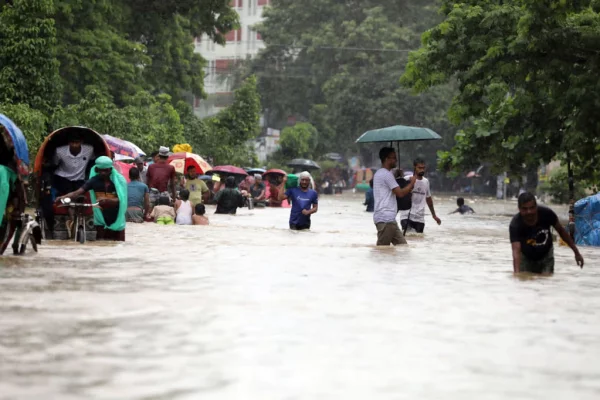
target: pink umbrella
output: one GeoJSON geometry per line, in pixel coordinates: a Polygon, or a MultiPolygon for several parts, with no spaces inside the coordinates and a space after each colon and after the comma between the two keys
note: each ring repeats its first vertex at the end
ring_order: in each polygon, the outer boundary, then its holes
{"type": "Polygon", "coordinates": [[[144,153],[134,144],[125,140],[117,138],[107,134],[104,135],[102,135],[109,147],[115,154],[119,154],[123,156],[127,156],[135,159],[144,153]]]}
{"type": "Polygon", "coordinates": [[[279,169],[271,169],[262,174],[264,175],[262,176],[266,176],[270,174],[277,174],[286,176],[288,174],[284,171],[279,169]]]}
{"type": "Polygon", "coordinates": [[[247,176],[248,174],[246,171],[241,168],[234,166],[228,165],[224,165],[226,166],[217,166],[207,173],[207,174],[220,173],[226,174],[235,175],[247,176]]]}

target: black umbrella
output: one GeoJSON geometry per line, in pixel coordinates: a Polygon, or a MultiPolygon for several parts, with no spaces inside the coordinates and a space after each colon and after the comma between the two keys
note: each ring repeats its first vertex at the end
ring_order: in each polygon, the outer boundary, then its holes
{"type": "Polygon", "coordinates": [[[304,170],[317,170],[322,168],[315,162],[311,160],[305,159],[295,159],[291,161],[287,164],[287,165],[295,169],[304,170]]]}

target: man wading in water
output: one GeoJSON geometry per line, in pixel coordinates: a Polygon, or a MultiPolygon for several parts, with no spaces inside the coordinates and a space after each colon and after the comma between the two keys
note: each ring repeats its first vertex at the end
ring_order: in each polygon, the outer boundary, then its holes
{"type": "Polygon", "coordinates": [[[393,148],[389,147],[385,147],[380,150],[379,155],[382,164],[382,168],[377,171],[373,179],[374,203],[374,212],[373,219],[377,229],[377,246],[389,246],[390,244],[397,245],[407,243],[400,229],[396,220],[397,209],[398,211],[396,197],[403,197],[411,193],[414,187],[417,176],[413,175],[410,179],[408,185],[401,189],[396,181],[391,169],[396,168],[397,162],[397,157],[393,148]]]}
{"type": "Polygon", "coordinates": [[[278,202],[288,198],[292,205],[289,222],[289,226],[291,230],[308,230],[311,226],[311,215],[318,211],[318,196],[317,192],[309,187],[311,183],[310,174],[306,172],[302,172],[299,176],[300,180],[299,187],[293,187],[284,192],[287,180],[287,176],[283,176],[283,181],[278,190],[278,202]]]}
{"type": "Polygon", "coordinates": [[[557,216],[551,209],[538,205],[533,194],[527,192],[520,195],[518,199],[519,214],[515,215],[510,224],[509,230],[513,256],[514,273],[527,272],[545,274],[552,274],[554,270],[554,261],[553,244],[550,227],[554,227],[562,239],[573,250],[577,264],[583,269],[584,260],[569,234],[560,223],[557,216]]]}

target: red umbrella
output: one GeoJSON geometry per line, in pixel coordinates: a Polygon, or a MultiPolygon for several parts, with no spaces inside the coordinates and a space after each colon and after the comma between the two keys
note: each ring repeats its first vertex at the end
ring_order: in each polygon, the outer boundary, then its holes
{"type": "Polygon", "coordinates": [[[286,175],[288,174],[284,171],[279,169],[271,169],[262,174],[264,175],[262,176],[268,176],[266,175],[273,174],[286,175]]]}
{"type": "Polygon", "coordinates": [[[201,175],[205,174],[211,170],[212,168],[203,158],[198,155],[191,153],[181,152],[172,154],[168,159],[167,162],[175,167],[176,172],[183,174],[187,173],[187,169],[191,166],[195,166],[197,174],[201,175]]]}
{"type": "Polygon", "coordinates": [[[241,168],[234,166],[228,165],[224,165],[226,166],[217,166],[212,169],[208,174],[217,173],[219,173],[235,175],[247,176],[248,174],[246,171],[241,168]]]}

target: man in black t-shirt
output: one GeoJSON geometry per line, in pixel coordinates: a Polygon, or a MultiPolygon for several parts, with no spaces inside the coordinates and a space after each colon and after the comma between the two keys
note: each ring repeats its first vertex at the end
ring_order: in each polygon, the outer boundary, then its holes
{"type": "Polygon", "coordinates": [[[574,252],[577,264],[582,268],[584,261],[572,239],[560,223],[556,214],[550,208],[538,206],[535,197],[530,193],[523,193],[518,197],[519,214],[515,215],[510,224],[509,230],[513,256],[514,273],[525,272],[551,274],[554,270],[553,242],[550,227],[554,227],[561,237],[574,252]]]}

